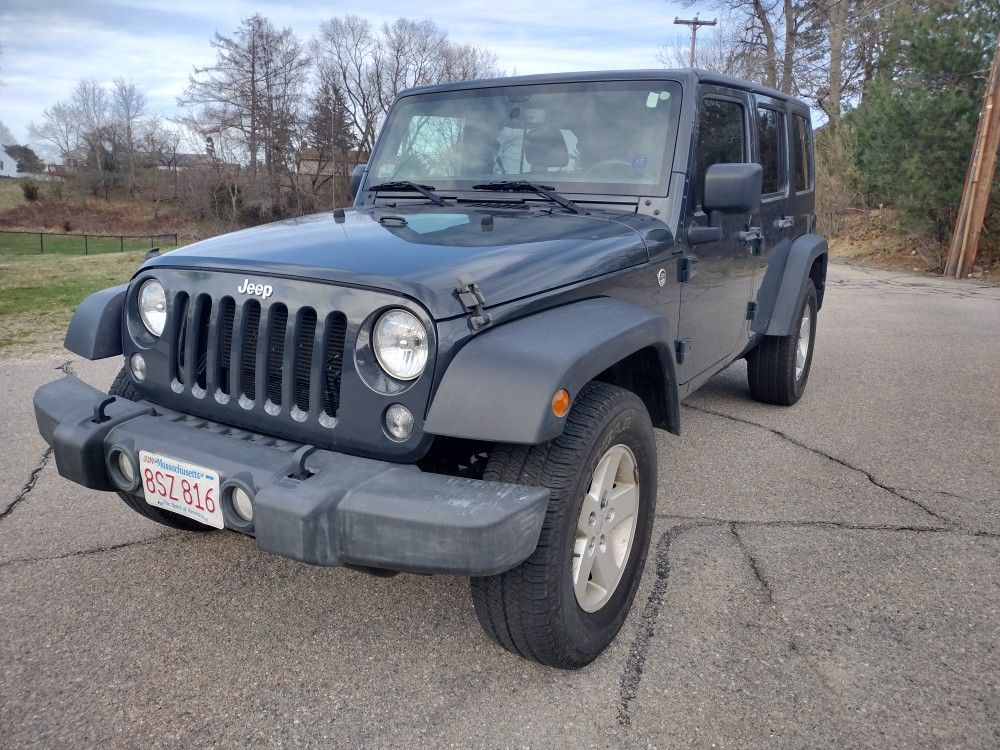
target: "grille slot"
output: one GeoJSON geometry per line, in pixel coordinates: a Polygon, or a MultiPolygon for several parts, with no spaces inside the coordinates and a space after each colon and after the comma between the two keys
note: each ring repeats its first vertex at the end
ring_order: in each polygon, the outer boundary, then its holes
{"type": "Polygon", "coordinates": [[[200,295],[197,301],[194,319],[195,346],[194,350],[195,374],[194,380],[203,391],[207,386],[207,357],[209,342],[209,329],[212,305],[212,300],[206,295],[200,295]]]}
{"type": "Polygon", "coordinates": [[[220,325],[218,346],[219,350],[219,377],[218,384],[221,392],[227,395],[230,393],[230,367],[231,363],[233,330],[235,319],[235,304],[232,298],[227,297],[222,300],[220,307],[220,325]]]}
{"type": "Polygon", "coordinates": [[[326,323],[326,334],[323,348],[322,377],[322,411],[329,417],[335,417],[339,408],[341,377],[343,364],[343,357],[346,334],[346,317],[340,312],[329,314],[326,323]]]}
{"type": "Polygon", "coordinates": [[[242,337],[242,345],[240,355],[240,392],[247,398],[251,400],[255,399],[256,377],[256,357],[260,318],[260,304],[254,299],[245,304],[243,312],[242,337]]]}
{"type": "Polygon", "coordinates": [[[188,295],[182,292],[177,295],[174,302],[174,314],[172,319],[177,321],[174,343],[173,370],[173,377],[180,383],[185,384],[184,369],[184,357],[189,299],[188,295]]]}
{"type": "Polygon", "coordinates": [[[282,363],[284,352],[288,313],[286,307],[280,303],[271,308],[270,315],[267,346],[266,379],[266,394],[269,401],[278,406],[282,406],[282,363]]]}
{"type": "Polygon", "coordinates": [[[295,349],[294,370],[294,404],[301,412],[308,412],[310,396],[310,373],[314,349],[314,341],[317,322],[317,313],[311,308],[303,308],[300,312],[300,318],[295,349]]]}

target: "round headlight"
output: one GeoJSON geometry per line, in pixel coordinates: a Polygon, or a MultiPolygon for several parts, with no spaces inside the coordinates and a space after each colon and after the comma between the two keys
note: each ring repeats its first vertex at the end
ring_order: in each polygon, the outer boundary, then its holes
{"type": "Polygon", "coordinates": [[[138,292],[138,307],[141,320],[150,333],[157,337],[163,334],[167,315],[165,290],[160,282],[153,278],[144,282],[138,292]]]}
{"type": "Polygon", "coordinates": [[[376,322],[373,335],[373,345],[379,364],[391,376],[400,380],[414,380],[424,371],[428,357],[427,331],[416,316],[406,310],[394,309],[383,314],[376,322]]]}

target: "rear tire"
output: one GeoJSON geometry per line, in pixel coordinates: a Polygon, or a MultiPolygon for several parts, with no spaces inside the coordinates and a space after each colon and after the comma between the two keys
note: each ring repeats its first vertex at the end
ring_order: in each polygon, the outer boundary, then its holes
{"type": "MultiPolygon", "coordinates": [[[[205,532],[215,530],[210,527],[179,515],[165,511],[150,505],[143,498],[123,492],[117,491],[122,500],[133,510],[150,520],[171,528],[187,531],[205,532]]],[[[115,378],[109,391],[109,395],[121,397],[133,401],[139,401],[143,398],[134,388],[126,371],[123,367],[115,378]]]]}
{"type": "Polygon", "coordinates": [[[795,319],[798,323],[792,333],[786,336],[766,336],[747,356],[747,375],[752,398],[763,403],[788,406],[796,403],[804,392],[809,375],[815,342],[817,314],[817,296],[813,282],[807,279],[805,294],[795,319]]]}
{"type": "Polygon", "coordinates": [[[549,666],[570,669],[582,667],[597,657],[617,635],[634,600],[649,547],[656,502],[656,449],[651,420],[643,403],[634,393],[606,383],[593,382],[582,388],[570,412],[563,433],[556,439],[538,446],[498,445],[490,456],[484,479],[549,487],[551,494],[536,550],[525,562],[508,572],[470,580],[476,614],[488,636],[508,651],[549,666]]]}

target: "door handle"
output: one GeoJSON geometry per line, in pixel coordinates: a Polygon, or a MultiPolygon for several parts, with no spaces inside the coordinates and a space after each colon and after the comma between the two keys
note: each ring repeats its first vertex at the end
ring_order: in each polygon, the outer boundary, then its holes
{"type": "Polygon", "coordinates": [[[761,227],[750,227],[747,230],[739,232],[737,236],[740,242],[749,245],[749,254],[752,256],[760,255],[764,237],[761,227]]]}
{"type": "Polygon", "coordinates": [[[782,217],[774,220],[773,224],[774,228],[781,230],[793,228],[796,222],[794,217],[782,217]]]}

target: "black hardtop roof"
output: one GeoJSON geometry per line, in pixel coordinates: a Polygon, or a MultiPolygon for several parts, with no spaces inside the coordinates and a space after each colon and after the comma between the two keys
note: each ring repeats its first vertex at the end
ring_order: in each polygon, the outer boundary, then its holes
{"type": "Polygon", "coordinates": [[[399,97],[420,93],[437,92],[520,85],[617,80],[670,80],[677,81],[686,86],[693,86],[700,82],[739,89],[794,103],[806,111],[810,109],[805,102],[789,94],[754,82],[724,75],[711,70],[689,69],[650,69],[607,71],[589,71],[541,74],[461,81],[411,88],[400,92],[399,97]]]}

